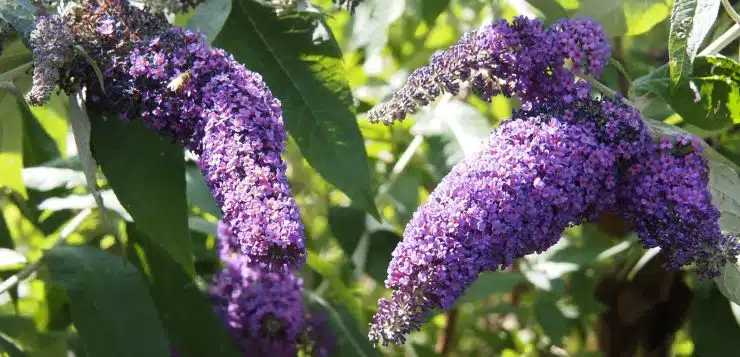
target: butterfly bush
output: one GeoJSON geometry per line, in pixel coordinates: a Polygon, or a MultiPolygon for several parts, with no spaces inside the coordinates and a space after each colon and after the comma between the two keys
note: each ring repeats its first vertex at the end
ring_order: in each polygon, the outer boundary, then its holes
{"type": "Polygon", "coordinates": [[[516,17],[511,24],[503,20],[466,34],[452,48],[432,56],[431,63],[414,71],[403,86],[395,92],[389,100],[375,107],[368,115],[370,121],[388,124],[404,119],[407,113],[414,113],[419,106],[425,106],[443,92],[458,93],[465,87],[485,100],[489,100],[494,96],[500,94],[507,96],[518,95],[526,105],[550,98],[561,97],[566,102],[587,96],[589,89],[587,84],[575,80],[574,73],[599,75],[610,55],[610,48],[601,26],[587,18],[561,20],[545,30],[540,20],[516,17]]]}
{"type": "Polygon", "coordinates": [[[219,254],[224,264],[224,268],[215,278],[210,289],[211,298],[215,310],[224,322],[234,341],[244,356],[262,355],[269,356],[296,356],[299,350],[307,356],[326,357],[332,352],[336,342],[332,334],[328,331],[326,318],[321,313],[306,311],[302,299],[303,281],[291,271],[274,272],[250,264],[244,256],[237,251],[238,241],[226,224],[219,222],[217,233],[219,254]]]}
{"type": "Polygon", "coordinates": [[[182,143],[198,157],[198,164],[228,226],[251,265],[260,265],[269,270],[297,269],[305,260],[304,233],[297,205],[292,198],[281,154],[285,147],[286,135],[280,103],[272,94],[260,75],[248,70],[225,51],[209,47],[202,34],[167,25],[163,16],[132,8],[117,0],[101,2],[87,2],[84,10],[70,17],[76,37],[94,57],[102,61],[103,89],[89,64],[83,63],[71,68],[67,88],[86,86],[89,106],[101,110],[118,113],[124,120],[140,117],[149,127],[182,143]]]}
{"type": "Polygon", "coordinates": [[[34,27],[30,35],[30,41],[33,46],[33,85],[26,98],[30,105],[42,105],[48,101],[54,88],[60,80],[60,71],[72,54],[73,37],[66,28],[62,18],[57,15],[45,13],[36,16],[34,27]]]}
{"type": "Polygon", "coordinates": [[[508,266],[516,259],[528,254],[542,252],[558,241],[564,229],[569,226],[598,218],[603,212],[616,204],[620,167],[638,154],[649,136],[637,112],[615,101],[585,100],[534,105],[531,110],[518,111],[493,132],[481,151],[457,164],[430,195],[428,201],[417,210],[406,227],[403,241],[394,249],[385,284],[392,292],[391,298],[379,300],[379,310],[371,322],[370,340],[403,344],[406,333],[419,328],[427,311],[434,308],[448,309],[481,272],[500,269],[508,266]]]}
{"type": "Polygon", "coordinates": [[[697,137],[681,135],[673,137],[664,137],[658,142],[648,142],[644,151],[635,162],[629,166],[625,181],[620,190],[620,200],[625,221],[633,227],[646,248],[660,247],[667,257],[666,265],[671,268],[676,268],[693,263],[697,263],[697,273],[707,278],[718,276],[721,268],[728,262],[734,262],[740,251],[740,243],[736,237],[722,234],[719,224],[720,211],[712,204],[712,198],[708,186],[709,171],[700,141],[697,137]]]}

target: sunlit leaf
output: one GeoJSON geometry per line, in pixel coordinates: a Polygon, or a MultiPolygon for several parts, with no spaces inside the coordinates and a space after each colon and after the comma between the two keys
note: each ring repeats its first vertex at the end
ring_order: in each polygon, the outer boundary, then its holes
{"type": "Polygon", "coordinates": [[[721,129],[736,121],[740,122],[740,65],[735,61],[724,57],[717,56],[713,57],[696,57],[694,62],[693,73],[687,80],[675,87],[669,75],[669,66],[666,64],[645,76],[637,79],[633,82],[630,92],[630,98],[636,98],[647,93],[655,94],[671,106],[685,121],[705,130],[721,129]]]}
{"type": "Polygon", "coordinates": [[[232,5],[232,1],[228,0],[207,0],[202,2],[197,6],[188,20],[185,27],[194,30],[203,32],[206,36],[208,42],[212,42],[220,32],[231,11],[232,5]]]}
{"type": "Polygon", "coordinates": [[[673,6],[670,22],[670,32],[668,45],[670,59],[669,63],[671,80],[676,84],[689,75],[691,71],[693,62],[700,46],[713,24],[720,6],[720,1],[714,0],[675,0],[673,6]]]}
{"type": "Polygon", "coordinates": [[[644,33],[668,17],[670,11],[664,1],[660,0],[616,0],[612,1],[592,0],[581,0],[579,10],[576,12],[576,16],[583,16],[592,18],[603,26],[606,33],[611,36],[618,36],[627,35],[632,36],[644,33]]]}

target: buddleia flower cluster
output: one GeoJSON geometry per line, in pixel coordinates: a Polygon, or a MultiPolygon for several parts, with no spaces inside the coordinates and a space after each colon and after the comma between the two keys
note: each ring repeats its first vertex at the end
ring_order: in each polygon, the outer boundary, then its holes
{"type": "Polygon", "coordinates": [[[337,342],[329,331],[326,318],[320,312],[306,311],[302,299],[303,281],[291,271],[274,272],[250,264],[237,249],[239,243],[226,224],[219,222],[217,233],[218,237],[219,253],[224,264],[223,270],[216,276],[210,289],[210,293],[214,308],[224,322],[234,341],[244,356],[265,355],[265,356],[288,357],[296,356],[299,351],[305,356],[328,357],[337,342]]]}
{"type": "Polygon", "coordinates": [[[666,266],[675,269],[685,265],[696,263],[697,273],[706,278],[712,278],[719,275],[720,269],[728,262],[734,262],[740,251],[740,241],[735,237],[723,234],[719,225],[720,212],[712,203],[712,198],[708,186],[709,171],[700,141],[697,137],[681,135],[673,137],[664,137],[658,142],[649,142],[640,157],[630,165],[621,192],[620,202],[625,221],[633,227],[646,248],[660,247],[667,257],[666,266]]]}
{"type": "Polygon", "coordinates": [[[519,96],[526,105],[550,98],[561,97],[566,102],[587,96],[589,88],[585,83],[575,81],[575,74],[592,74],[598,77],[610,54],[610,48],[601,26],[589,19],[581,18],[561,20],[545,30],[540,20],[516,17],[511,24],[503,20],[466,34],[451,48],[435,55],[429,64],[414,71],[403,86],[395,92],[391,98],[372,109],[368,115],[370,121],[388,124],[404,119],[407,113],[414,113],[419,106],[425,106],[445,91],[456,95],[465,87],[486,101],[497,95],[519,96]]]}
{"type": "Polygon", "coordinates": [[[544,31],[538,20],[518,18],[511,25],[501,22],[464,36],[457,45],[433,58],[431,64],[414,72],[402,88],[371,112],[370,119],[388,124],[425,105],[444,90],[456,93],[465,85],[487,100],[492,95],[520,96],[525,105],[493,132],[480,151],[457,164],[407,223],[403,240],[394,250],[385,283],[392,296],[379,300],[379,308],[371,323],[369,337],[374,342],[401,344],[407,333],[420,328],[428,311],[435,308],[448,309],[481,272],[505,268],[524,255],[542,252],[557,242],[566,227],[595,220],[608,211],[620,213],[636,232],[645,247],[661,247],[667,255],[669,269],[695,263],[700,276],[715,277],[724,264],[735,261],[740,250],[738,239],[720,232],[718,209],[712,205],[708,184],[708,167],[697,138],[685,136],[667,137],[658,142],[651,139],[638,111],[616,99],[592,99],[587,85],[573,76],[578,73],[599,73],[610,53],[602,30],[587,19],[561,21],[544,31]]]}
{"type": "Polygon", "coordinates": [[[89,63],[78,61],[69,69],[62,86],[70,93],[86,87],[88,104],[92,109],[113,113],[125,120],[140,118],[152,129],[181,143],[198,157],[198,163],[213,196],[223,212],[223,219],[237,238],[241,250],[251,265],[274,271],[296,269],[305,261],[303,225],[286,176],[286,165],[280,155],[285,148],[286,134],[280,105],[258,73],[251,72],[223,50],[211,48],[201,34],[167,25],[164,16],[133,8],[120,0],[94,1],[83,3],[84,8],[69,15],[66,20],[76,39],[101,66],[104,89],[89,63]]]}
{"type": "Polygon", "coordinates": [[[61,77],[60,72],[63,66],[69,61],[72,54],[73,37],[66,28],[62,18],[57,15],[43,12],[36,17],[33,30],[30,35],[30,41],[33,47],[33,85],[26,98],[30,105],[42,105],[47,102],[61,77]]]}
{"type": "Polygon", "coordinates": [[[489,137],[482,150],[457,164],[430,195],[427,202],[418,209],[406,227],[403,240],[394,250],[385,283],[392,292],[390,299],[380,299],[379,309],[371,324],[370,340],[403,344],[405,334],[420,327],[426,312],[434,308],[448,309],[481,272],[504,268],[525,255],[544,251],[558,241],[565,228],[598,218],[603,212],[616,204],[620,167],[633,158],[649,138],[637,112],[616,102],[585,99],[565,104],[561,102],[538,104],[530,110],[515,112],[513,118],[502,123],[489,137]],[[618,108],[616,114],[606,115],[607,109],[618,108]]]}

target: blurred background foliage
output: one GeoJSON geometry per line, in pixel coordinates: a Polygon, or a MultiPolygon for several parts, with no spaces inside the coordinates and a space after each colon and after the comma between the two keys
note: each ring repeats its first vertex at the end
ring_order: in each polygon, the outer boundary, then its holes
{"type": "MultiPolygon", "coordinates": [[[[392,127],[367,123],[364,113],[398,87],[414,69],[427,63],[432,54],[457,42],[462,34],[488,23],[521,15],[542,17],[547,24],[570,16],[590,16],[605,26],[613,48],[614,63],[607,67],[600,82],[636,101],[646,116],[701,136],[712,148],[736,165],[740,165],[740,117],[736,110],[717,124],[697,121],[675,103],[689,98],[646,95],[644,77],[669,61],[670,0],[365,0],[353,14],[334,10],[330,0],[315,1],[313,10],[325,14],[324,34],[334,34],[324,51],[302,51],[313,45],[288,30],[311,22],[308,15],[289,13],[277,18],[261,15],[272,10],[248,0],[208,0],[193,12],[172,17],[174,23],[207,31],[210,39],[263,76],[286,107],[286,122],[292,135],[286,155],[293,192],[305,223],[309,253],[304,275],[307,302],[327,311],[340,341],[336,356],[572,356],[585,357],[740,356],[740,306],[730,303],[712,282],[700,281],[692,273],[662,270],[660,254],[645,251],[616,217],[606,216],[599,222],[567,229],[561,242],[543,254],[525,257],[508,270],[483,274],[451,311],[436,313],[402,348],[372,348],[365,335],[378,299],[388,293],[383,285],[390,256],[412,214],[455,163],[476,150],[481,140],[520,104],[500,96],[487,103],[473,96],[447,97],[392,127]],[[317,92],[322,86],[332,89],[334,97],[317,92]],[[292,64],[286,73],[281,62],[292,64]]],[[[12,356],[99,356],[80,342],[97,339],[106,356],[154,356],[167,338],[194,356],[232,355],[201,291],[220,266],[214,247],[215,222],[220,215],[191,156],[147,130],[93,118],[91,146],[102,171],[93,172],[97,188],[86,185],[85,167],[89,154],[79,151],[70,131],[81,115],[73,100],[59,93],[43,108],[29,108],[16,99],[29,88],[28,52],[17,38],[6,39],[0,66],[6,90],[0,92],[0,176],[2,217],[0,224],[0,277],[33,271],[29,278],[0,297],[0,351],[12,356]]],[[[740,182],[731,171],[726,191],[736,206],[734,227],[740,232],[740,182]]],[[[703,45],[710,43],[735,23],[721,9],[703,45]]],[[[737,61],[739,47],[735,42],[721,53],[737,61]]]]}

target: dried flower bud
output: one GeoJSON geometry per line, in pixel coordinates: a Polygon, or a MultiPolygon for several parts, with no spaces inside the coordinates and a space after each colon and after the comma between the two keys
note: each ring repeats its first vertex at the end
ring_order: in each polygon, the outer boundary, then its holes
{"type": "Polygon", "coordinates": [[[30,38],[33,49],[34,68],[33,73],[33,85],[27,96],[28,103],[32,105],[42,105],[48,101],[53,90],[60,80],[60,70],[71,57],[74,40],[73,36],[65,26],[63,21],[58,15],[40,14],[36,19],[30,38]]]}

